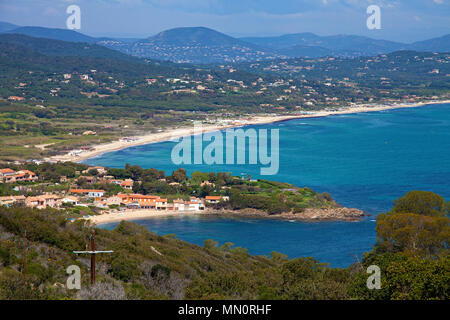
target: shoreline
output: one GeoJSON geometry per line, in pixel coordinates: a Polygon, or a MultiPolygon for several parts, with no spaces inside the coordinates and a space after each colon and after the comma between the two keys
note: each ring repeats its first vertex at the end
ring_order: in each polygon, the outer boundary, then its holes
{"type": "Polygon", "coordinates": [[[209,216],[243,218],[268,219],[282,220],[291,222],[295,221],[306,222],[337,221],[355,222],[359,221],[364,217],[370,216],[358,209],[340,208],[327,208],[323,209],[313,208],[309,208],[300,214],[285,213],[273,215],[269,215],[268,213],[256,210],[248,209],[234,211],[230,210],[221,210],[207,209],[203,211],[188,211],[184,212],[176,211],[162,211],[147,209],[133,209],[93,216],[86,218],[80,218],[88,221],[93,225],[97,226],[124,221],[146,220],[171,217],[192,217],[209,216]]]}
{"type": "MultiPolygon", "coordinates": [[[[351,107],[336,111],[319,111],[309,114],[290,115],[268,116],[254,116],[249,120],[245,120],[238,123],[227,125],[211,125],[203,126],[202,133],[212,132],[215,131],[252,125],[268,124],[296,119],[325,117],[335,115],[372,112],[405,108],[413,108],[428,105],[450,103],[450,100],[443,100],[441,101],[432,101],[412,103],[406,103],[390,105],[359,106],[351,107]]],[[[78,155],[73,155],[73,150],[63,155],[58,155],[46,158],[45,161],[80,162],[109,152],[121,150],[131,147],[162,142],[195,134],[194,129],[190,127],[180,127],[182,128],[170,129],[163,132],[153,133],[146,135],[131,137],[131,142],[118,140],[99,145],[93,146],[94,150],[84,152],[78,155]]],[[[230,121],[240,121],[236,119],[230,121]]]]}

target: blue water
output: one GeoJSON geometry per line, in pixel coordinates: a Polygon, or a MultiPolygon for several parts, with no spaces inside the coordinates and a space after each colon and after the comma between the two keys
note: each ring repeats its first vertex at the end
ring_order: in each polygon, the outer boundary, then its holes
{"type": "MultiPolygon", "coordinates": [[[[179,238],[193,243],[202,244],[204,239],[211,238],[221,242],[231,241],[255,254],[268,254],[272,251],[283,252],[291,257],[312,256],[323,262],[330,262],[332,266],[347,266],[364,252],[370,250],[375,241],[375,218],[378,213],[388,210],[392,207],[392,201],[411,190],[426,190],[438,193],[450,199],[450,104],[444,104],[416,108],[295,120],[252,127],[257,128],[280,129],[280,168],[278,174],[262,178],[292,183],[298,186],[308,186],[320,192],[329,192],[337,202],[345,206],[359,208],[371,214],[370,218],[356,223],[334,222],[309,223],[219,218],[178,218],[140,221],[154,231],[161,234],[174,233],[179,238]]],[[[148,168],[154,167],[170,173],[178,167],[171,163],[170,153],[175,142],[163,142],[108,153],[85,162],[113,167],[123,167],[126,162],[148,168]]],[[[182,165],[189,171],[226,171],[238,175],[244,172],[255,178],[259,178],[260,166],[250,165],[235,166],[217,165],[182,165]]]]}

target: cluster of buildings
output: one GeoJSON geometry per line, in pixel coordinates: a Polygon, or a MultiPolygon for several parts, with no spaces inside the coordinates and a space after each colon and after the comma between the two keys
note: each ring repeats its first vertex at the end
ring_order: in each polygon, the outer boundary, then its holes
{"type": "Polygon", "coordinates": [[[119,185],[123,188],[128,190],[132,190],[133,184],[134,184],[134,180],[130,179],[121,180],[113,179],[106,179],[106,183],[111,184],[115,184],[119,185]]]}
{"type": "Polygon", "coordinates": [[[14,196],[0,196],[0,206],[10,207],[14,205],[20,205],[29,207],[34,208],[43,209],[48,207],[55,208],[59,208],[62,204],[62,199],[60,196],[52,194],[44,194],[46,195],[24,197],[24,195],[14,196]]]}
{"type": "Polygon", "coordinates": [[[192,197],[188,200],[176,199],[169,203],[167,199],[152,195],[132,194],[121,193],[109,197],[105,197],[105,191],[94,189],[69,189],[70,195],[62,196],[54,194],[48,194],[26,197],[22,195],[18,196],[6,196],[0,197],[0,206],[22,205],[28,207],[42,209],[49,207],[52,208],[60,208],[65,205],[84,206],[93,206],[106,209],[113,205],[129,209],[148,209],[160,211],[164,210],[179,211],[199,211],[205,209],[205,203],[217,203],[222,200],[227,202],[229,198],[225,196],[208,196],[204,199],[192,197]]]}
{"type": "MultiPolygon", "coordinates": [[[[199,211],[205,209],[205,202],[210,203],[217,203],[222,200],[229,201],[228,197],[214,196],[207,196],[204,200],[196,197],[192,197],[188,200],[178,199],[173,200],[173,202],[169,203],[168,199],[153,195],[132,194],[118,193],[120,194],[106,198],[96,197],[94,203],[97,207],[107,207],[113,205],[125,206],[128,209],[147,209],[161,211],[169,210],[170,211],[199,211]]],[[[88,194],[88,196],[95,197],[95,193],[99,190],[91,190],[88,194]]],[[[84,190],[86,193],[88,190],[84,190]]]]}
{"type": "Polygon", "coordinates": [[[98,178],[94,176],[80,176],[77,181],[80,183],[84,181],[89,184],[102,183],[110,184],[114,184],[118,185],[127,190],[132,190],[134,182],[134,180],[130,179],[123,179],[125,180],[118,179],[114,179],[114,177],[110,176],[105,176],[101,178],[98,178]]]}
{"type": "Polygon", "coordinates": [[[9,168],[3,168],[5,169],[0,169],[0,183],[4,183],[25,182],[31,182],[36,181],[38,180],[38,176],[33,172],[28,170],[25,170],[15,171],[9,168]]]}
{"type": "MultiPolygon", "coordinates": [[[[53,208],[61,208],[68,205],[79,206],[93,206],[104,209],[108,209],[114,205],[122,209],[139,209],[183,211],[199,211],[205,209],[205,203],[216,203],[230,200],[225,196],[208,196],[204,198],[190,197],[189,200],[179,199],[175,199],[169,203],[168,199],[159,196],[128,193],[121,193],[110,196],[105,196],[107,191],[99,189],[81,189],[71,188],[68,193],[58,194],[46,194],[35,196],[27,196],[22,195],[14,196],[4,196],[0,197],[0,206],[10,207],[14,205],[20,205],[33,208],[43,209],[48,207],[53,208]]],[[[0,182],[11,183],[21,181],[34,181],[38,180],[38,176],[34,173],[28,170],[15,171],[8,168],[0,169],[0,182]]],[[[123,189],[132,190],[134,182],[132,179],[115,180],[113,176],[103,176],[100,178],[93,176],[82,176],[77,179],[84,179],[89,183],[101,182],[120,185],[123,189]]],[[[107,173],[104,168],[99,166],[86,169],[83,173],[86,173],[93,169],[102,174],[107,173]]]]}

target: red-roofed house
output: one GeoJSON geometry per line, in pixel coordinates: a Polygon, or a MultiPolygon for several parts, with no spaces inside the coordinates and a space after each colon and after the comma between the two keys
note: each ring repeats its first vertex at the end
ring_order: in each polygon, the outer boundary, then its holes
{"type": "Polygon", "coordinates": [[[15,171],[9,168],[3,168],[5,169],[0,169],[0,181],[3,182],[3,181],[7,182],[6,179],[6,177],[9,177],[14,175],[15,173],[15,171]]]}
{"type": "Polygon", "coordinates": [[[39,209],[43,209],[47,207],[56,208],[60,206],[61,204],[61,199],[59,196],[53,195],[41,195],[43,196],[27,197],[25,202],[27,207],[37,208],[39,209]]]}
{"type": "Polygon", "coordinates": [[[146,209],[167,210],[167,199],[162,199],[158,196],[147,195],[135,194],[119,194],[118,196],[122,199],[122,203],[129,205],[139,206],[141,208],[146,209]]]}
{"type": "Polygon", "coordinates": [[[102,198],[105,193],[105,191],[103,190],[89,189],[70,189],[70,193],[80,194],[84,194],[92,198],[102,198]]]}
{"type": "Polygon", "coordinates": [[[17,174],[21,175],[22,179],[23,180],[18,180],[16,177],[16,181],[28,181],[26,182],[36,181],[38,180],[38,176],[33,172],[28,170],[20,170],[22,171],[18,171],[17,174]]]}
{"type": "Polygon", "coordinates": [[[15,101],[22,101],[26,99],[24,97],[16,96],[10,96],[9,95],[8,100],[15,101]]]}
{"type": "Polygon", "coordinates": [[[206,196],[205,200],[207,201],[205,202],[212,203],[218,203],[221,199],[221,197],[219,196],[206,196]]]}
{"type": "Polygon", "coordinates": [[[121,183],[121,186],[125,189],[132,190],[133,185],[134,181],[132,179],[128,179],[126,180],[121,183]]]}
{"type": "Polygon", "coordinates": [[[25,196],[21,195],[19,196],[1,196],[0,199],[0,206],[3,206],[10,207],[15,204],[25,204],[25,200],[26,200],[25,196]]]}
{"type": "Polygon", "coordinates": [[[20,182],[20,181],[29,182],[36,181],[38,180],[38,176],[33,172],[28,170],[21,170],[16,172],[9,168],[5,168],[7,169],[0,169],[0,181],[7,183],[20,182]]]}

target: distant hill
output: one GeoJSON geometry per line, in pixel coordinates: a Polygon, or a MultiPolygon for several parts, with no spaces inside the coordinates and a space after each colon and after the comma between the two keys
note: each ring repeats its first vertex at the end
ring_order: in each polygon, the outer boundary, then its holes
{"type": "Polygon", "coordinates": [[[334,36],[320,37],[313,42],[313,45],[323,46],[324,47],[344,54],[353,55],[374,55],[396,51],[405,49],[405,44],[391,41],[382,40],[378,40],[362,36],[350,35],[336,35],[334,36]]]}
{"type": "Polygon", "coordinates": [[[55,56],[67,56],[90,57],[106,58],[130,61],[136,62],[140,62],[140,59],[119,52],[96,44],[80,43],[33,37],[17,34],[10,34],[6,33],[4,34],[0,34],[0,43],[15,44],[46,55],[55,56]]]}
{"type": "Polygon", "coordinates": [[[67,41],[74,42],[79,42],[94,43],[98,41],[98,39],[83,34],[72,30],[66,29],[47,28],[41,27],[28,26],[26,27],[21,27],[12,29],[5,32],[8,33],[21,34],[33,37],[42,38],[47,38],[57,40],[67,41]]]}
{"type": "Polygon", "coordinates": [[[0,33],[8,31],[14,29],[18,28],[18,26],[10,23],[5,22],[1,22],[0,20],[0,33]]]}
{"type": "Polygon", "coordinates": [[[279,36],[271,37],[249,37],[239,38],[240,40],[258,45],[262,47],[276,49],[282,49],[297,45],[312,46],[316,45],[312,43],[321,37],[311,33],[298,33],[296,34],[288,34],[279,36]]]}
{"type": "Polygon", "coordinates": [[[111,44],[105,43],[108,46],[136,56],[177,62],[198,63],[232,62],[251,61],[274,58],[279,58],[282,56],[269,49],[262,49],[257,45],[248,43],[208,28],[202,27],[189,27],[185,28],[177,28],[164,31],[156,35],[143,40],[138,41],[127,47],[123,41],[111,44]]]}
{"type": "Polygon", "coordinates": [[[175,28],[161,32],[154,36],[150,37],[142,42],[152,42],[156,44],[174,45],[176,46],[190,44],[195,44],[205,46],[236,45],[249,45],[240,40],[238,40],[232,37],[211,29],[204,27],[185,27],[181,28],[175,28]]]}
{"type": "Polygon", "coordinates": [[[307,79],[311,81],[318,81],[327,82],[329,78],[340,81],[348,81],[379,90],[395,90],[401,87],[405,88],[424,85],[445,91],[450,89],[450,83],[446,75],[450,74],[450,66],[447,62],[450,57],[450,53],[438,53],[403,50],[377,56],[348,58],[344,57],[313,58],[295,58],[291,59],[235,64],[236,69],[253,73],[298,79],[307,79]]]}
{"type": "Polygon", "coordinates": [[[20,43],[16,41],[5,42],[5,36],[11,35],[0,35],[0,74],[6,74],[13,79],[16,74],[22,74],[24,70],[42,71],[45,73],[85,73],[93,69],[103,72],[126,78],[144,77],[149,74],[164,74],[168,76],[180,76],[180,74],[185,72],[184,68],[175,68],[157,63],[149,62],[133,57],[128,56],[116,51],[96,45],[90,45],[95,49],[86,49],[90,54],[82,55],[79,50],[80,46],[89,46],[86,44],[79,44],[48,39],[48,44],[51,49],[42,50],[34,46],[29,42],[20,43]],[[50,42],[57,42],[57,46],[68,46],[60,52],[73,51],[72,55],[51,54],[54,45],[49,45],[50,42]],[[108,53],[102,56],[98,53],[108,53]]]}
{"type": "MultiPolygon", "coordinates": [[[[86,35],[73,30],[38,27],[21,27],[5,22],[0,22],[0,34],[19,34],[37,38],[44,38],[79,43],[96,44],[132,56],[181,63],[233,63],[259,61],[271,59],[296,58],[306,57],[313,58],[326,56],[343,57],[373,56],[403,50],[412,50],[426,52],[450,52],[450,35],[409,44],[390,41],[373,39],[368,37],[352,35],[319,36],[313,33],[302,33],[290,34],[274,37],[259,37],[235,38],[206,27],[184,27],[167,30],[145,39],[97,38],[86,35]]],[[[125,59],[124,55],[115,57],[111,52],[102,52],[99,47],[85,47],[83,51],[78,47],[74,49],[79,56],[106,56],[125,59]]],[[[60,55],[69,54],[54,44],[45,47],[45,43],[33,42],[32,47],[41,52],[53,55],[60,55]]],[[[29,38],[26,45],[31,45],[29,38]]]]}
{"type": "Polygon", "coordinates": [[[424,51],[445,52],[450,52],[450,34],[447,34],[447,35],[440,37],[414,43],[409,46],[409,49],[419,51],[424,51]]]}
{"type": "Polygon", "coordinates": [[[277,37],[267,37],[241,38],[241,40],[256,44],[262,47],[276,49],[280,52],[286,53],[291,57],[302,57],[303,50],[312,54],[319,54],[341,56],[349,56],[374,55],[396,51],[406,49],[408,45],[396,42],[372,39],[367,37],[351,35],[319,36],[312,33],[300,33],[296,34],[290,34],[277,37]]]}
{"type": "Polygon", "coordinates": [[[317,46],[294,45],[286,48],[278,49],[277,52],[286,56],[294,58],[299,57],[314,58],[318,57],[331,56],[335,55],[333,51],[332,50],[317,46]]]}

